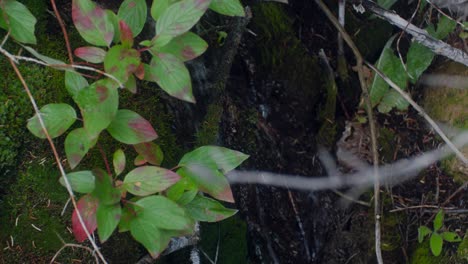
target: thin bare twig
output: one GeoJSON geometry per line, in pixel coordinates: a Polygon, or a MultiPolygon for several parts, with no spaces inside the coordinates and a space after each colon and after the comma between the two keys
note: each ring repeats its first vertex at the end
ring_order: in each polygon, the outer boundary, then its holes
{"type": "Polygon", "coordinates": [[[70,64],[74,64],[73,55],[70,44],[67,31],[65,27],[65,24],[62,19],[60,15],[56,6],[55,0],[51,0],[51,4],[53,8],[55,15],[58,21],[61,28],[63,34],[69,58],[70,64]]]}
{"type": "MultiPolygon", "coordinates": [[[[54,155],[58,167],[63,178],[72,203],[75,209],[77,209],[77,204],[75,199],[74,194],[69,181],[67,177],[54,143],[49,135],[43,119],[42,120],[42,115],[31,92],[22,75],[16,65],[14,61],[10,59],[10,63],[23,86],[30,100],[42,129],[49,143],[54,155]]],[[[94,240],[93,240],[91,235],[88,231],[82,217],[78,209],[77,214],[79,221],[85,232],[87,237],[90,241],[94,249],[99,257],[103,262],[103,263],[107,263],[94,240]]]]}
{"type": "Polygon", "coordinates": [[[50,264],[53,264],[55,260],[65,248],[70,247],[79,248],[87,250],[95,259],[96,263],[99,263],[99,260],[96,255],[91,248],[82,245],[76,244],[66,243],[68,244],[64,244],[56,253],[53,257],[50,262],[50,264]]]}
{"type": "Polygon", "coordinates": [[[431,126],[439,135],[452,150],[460,160],[467,164],[468,164],[468,159],[457,148],[432,118],[406,93],[397,85],[383,73],[369,62],[366,62],[366,65],[379,75],[382,79],[400,94],[404,99],[408,101],[417,112],[426,119],[426,120],[431,126]]]}
{"type": "Polygon", "coordinates": [[[339,22],[324,3],[320,0],[315,0],[315,1],[326,15],[331,22],[340,33],[344,40],[353,52],[356,59],[356,65],[361,88],[366,107],[367,116],[368,116],[371,138],[371,144],[373,161],[374,175],[375,179],[374,184],[375,230],[375,249],[377,260],[379,264],[383,263],[381,248],[381,233],[380,220],[381,216],[380,195],[380,187],[378,166],[379,160],[377,146],[377,140],[375,124],[372,107],[366,81],[365,79],[363,66],[364,60],[359,50],[349,35],[340,24],[339,22]]]}
{"type": "Polygon", "coordinates": [[[17,63],[20,61],[26,61],[49,67],[67,69],[78,69],[95,72],[105,76],[111,79],[116,82],[119,86],[120,88],[124,88],[124,84],[119,81],[116,77],[103,71],[96,69],[92,67],[85,66],[73,64],[52,64],[36,59],[28,57],[14,55],[10,53],[7,50],[3,49],[0,45],[0,52],[4,55],[9,59],[17,63]]]}

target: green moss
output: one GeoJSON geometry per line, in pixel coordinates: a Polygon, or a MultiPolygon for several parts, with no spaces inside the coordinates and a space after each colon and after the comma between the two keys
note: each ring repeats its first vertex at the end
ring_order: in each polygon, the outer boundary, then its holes
{"type": "Polygon", "coordinates": [[[196,146],[212,145],[216,143],[219,131],[219,125],[221,117],[223,112],[223,109],[218,103],[214,103],[210,105],[209,104],[205,118],[196,134],[196,146]]]}
{"type": "Polygon", "coordinates": [[[423,243],[417,244],[414,250],[412,251],[410,259],[410,264],[431,264],[450,263],[454,264],[459,263],[463,263],[458,259],[454,256],[443,256],[444,252],[439,256],[434,256],[430,250],[429,241],[427,238],[423,243]]]}
{"type": "MultiPolygon", "coordinates": [[[[50,261],[50,259],[62,245],[61,239],[67,242],[73,242],[73,238],[66,227],[70,225],[70,208],[64,216],[60,215],[68,196],[65,190],[58,182],[58,175],[57,171],[50,160],[45,160],[44,165],[36,164],[32,164],[24,171],[19,173],[15,184],[11,185],[0,206],[0,235],[1,241],[9,241],[11,247],[13,239],[14,246],[9,250],[4,251],[4,259],[15,260],[15,263],[32,263],[31,260],[45,259],[49,258],[46,262],[50,261]],[[36,226],[40,231],[35,229],[36,226]]],[[[62,256],[61,261],[65,259],[68,263],[72,258],[86,259],[85,254],[79,251],[76,251],[62,256]]],[[[43,261],[33,263],[43,263],[43,261]]]]}

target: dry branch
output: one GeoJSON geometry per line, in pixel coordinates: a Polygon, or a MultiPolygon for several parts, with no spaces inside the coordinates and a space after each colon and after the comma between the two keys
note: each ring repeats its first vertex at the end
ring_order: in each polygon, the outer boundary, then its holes
{"type": "Polygon", "coordinates": [[[413,36],[414,40],[425,46],[430,49],[436,54],[444,56],[452,60],[468,66],[468,54],[463,51],[453,47],[446,43],[442,41],[438,40],[431,36],[429,34],[426,30],[420,28],[412,24],[395,13],[382,8],[375,3],[371,1],[367,0],[362,0],[361,3],[364,8],[370,11],[375,14],[381,18],[398,27],[413,36]]]}

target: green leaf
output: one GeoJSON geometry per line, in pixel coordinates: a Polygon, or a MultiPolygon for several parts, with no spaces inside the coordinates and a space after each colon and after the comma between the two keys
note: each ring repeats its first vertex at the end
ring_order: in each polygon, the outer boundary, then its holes
{"type": "MultiPolygon", "coordinates": [[[[67,178],[73,191],[81,193],[89,193],[93,191],[95,187],[95,178],[91,171],[79,171],[77,172],[67,173],[67,178]]],[[[59,182],[65,187],[66,187],[65,181],[62,176],[61,178],[60,176],[59,182]]]]}
{"type": "Polygon", "coordinates": [[[65,151],[67,159],[72,170],[79,164],[82,159],[95,144],[98,138],[92,139],[90,137],[84,128],[78,128],[71,131],[67,136],[65,140],[65,151]]]}
{"type": "Polygon", "coordinates": [[[176,172],[183,177],[187,177],[199,187],[201,191],[205,192],[220,200],[230,202],[234,202],[231,189],[228,182],[223,173],[227,173],[241,164],[249,156],[240,152],[221,147],[211,146],[204,146],[184,155],[179,163],[180,169],[176,172]]]}
{"type": "Polygon", "coordinates": [[[378,106],[378,108],[379,112],[383,113],[387,113],[391,111],[394,107],[398,109],[399,110],[407,110],[408,106],[409,106],[409,102],[400,95],[396,90],[392,89],[386,93],[384,97],[378,106]]]}
{"type": "Polygon", "coordinates": [[[103,62],[106,55],[106,51],[100,48],[94,47],[81,47],[76,49],[75,48],[74,54],[81,59],[91,63],[101,63],[103,62]]]}
{"type": "Polygon", "coordinates": [[[79,33],[83,38],[86,41],[91,44],[98,46],[109,46],[113,39],[114,35],[114,27],[112,22],[109,18],[108,13],[93,2],[89,0],[73,0],[72,5],[72,18],[75,26],[79,33]]]}
{"type": "Polygon", "coordinates": [[[130,225],[130,231],[133,237],[139,242],[146,248],[153,258],[157,258],[167,245],[163,245],[161,238],[160,230],[155,224],[152,220],[147,217],[137,217],[131,220],[130,225]]]}
{"type": "Polygon", "coordinates": [[[152,50],[154,54],[161,53],[169,53],[175,56],[182,61],[188,61],[193,59],[199,56],[205,52],[208,46],[208,45],[204,40],[194,33],[188,32],[182,35],[177,37],[173,39],[166,45],[160,48],[156,46],[153,47],[152,50]]]}
{"type": "Polygon", "coordinates": [[[169,0],[153,0],[153,2],[151,8],[151,15],[155,21],[157,21],[163,12],[168,8],[169,4],[169,0]]]}
{"type": "Polygon", "coordinates": [[[129,192],[135,195],[140,196],[144,196],[152,194],[166,190],[169,187],[174,184],[180,179],[179,175],[169,170],[163,168],[152,166],[143,166],[134,169],[125,176],[124,183],[124,188],[129,192]]]}
{"type": "Polygon", "coordinates": [[[84,123],[84,127],[90,138],[96,138],[102,130],[108,127],[116,115],[118,107],[118,95],[117,86],[114,81],[107,79],[102,79],[81,90],[74,99],[80,108],[84,123]]]}
{"type": "MultiPolygon", "coordinates": [[[[119,29],[119,24],[120,18],[111,10],[105,10],[106,14],[107,14],[108,18],[112,25],[114,29],[119,29]]],[[[114,43],[119,43],[120,39],[120,30],[114,30],[114,35],[112,41],[114,43]]]]}
{"type": "Polygon", "coordinates": [[[144,158],[144,160],[153,165],[157,165],[158,167],[162,163],[164,156],[160,146],[152,142],[144,142],[146,143],[142,143],[134,145],[135,150],[144,158]]]}
{"type": "MultiPolygon", "coordinates": [[[[392,50],[388,48],[385,48],[379,60],[377,67],[380,70],[389,78],[402,89],[406,88],[407,75],[402,64],[398,57],[394,54],[392,50]]],[[[388,90],[389,86],[381,77],[376,74],[370,90],[370,95],[372,103],[375,106],[384,97],[388,90]]]]}
{"type": "Polygon", "coordinates": [[[96,215],[97,217],[97,222],[98,234],[102,244],[107,240],[116,228],[121,218],[122,210],[120,204],[108,205],[99,204],[96,215]]]}
{"type": "Polygon", "coordinates": [[[123,208],[122,207],[122,212],[120,221],[118,225],[120,233],[129,231],[130,229],[130,224],[132,220],[135,216],[133,209],[132,210],[131,205],[125,204],[123,208]]]}
{"type": "Polygon", "coordinates": [[[21,3],[17,1],[2,1],[2,7],[0,10],[0,27],[1,27],[8,31],[9,30],[12,37],[19,42],[29,44],[36,44],[36,38],[34,34],[36,24],[37,20],[32,13],[28,10],[26,6],[21,3]]]}
{"type": "Polygon", "coordinates": [[[453,232],[444,232],[441,234],[443,239],[444,240],[448,242],[461,242],[462,240],[459,235],[453,232]]]}
{"type": "Polygon", "coordinates": [[[134,165],[136,166],[140,166],[146,163],[147,162],[143,156],[139,154],[134,160],[134,165]]]}
{"type": "Polygon", "coordinates": [[[239,0],[212,0],[211,4],[210,4],[209,8],[217,13],[229,16],[245,16],[245,12],[243,7],[239,0]]]}
{"type": "Polygon", "coordinates": [[[184,194],[184,191],[193,191],[198,192],[198,188],[197,187],[192,181],[187,178],[181,178],[179,181],[166,190],[166,194],[168,198],[178,203],[184,194]]]}
{"type": "Polygon", "coordinates": [[[439,228],[442,228],[444,220],[444,215],[443,210],[439,210],[439,211],[436,216],[433,222],[434,227],[434,231],[437,231],[441,229],[439,228]]]}
{"type": "Polygon", "coordinates": [[[122,109],[117,111],[117,113],[112,123],[108,126],[107,131],[117,140],[123,143],[128,144],[138,144],[144,142],[148,142],[156,139],[157,135],[150,123],[145,119],[138,114],[130,110],[122,109]]]}
{"type": "Polygon", "coordinates": [[[74,71],[66,71],[65,74],[65,87],[71,96],[74,97],[83,89],[89,85],[86,79],[80,74],[74,71]]]}
{"type": "MultiPolygon", "coordinates": [[[[54,65],[64,65],[66,64],[62,61],[55,59],[49,57],[41,54],[34,49],[30,47],[24,45],[20,45],[23,47],[35,57],[41,60],[46,63],[54,65]]],[[[53,68],[60,69],[64,69],[64,67],[62,67],[58,66],[53,68]]],[[[66,67],[65,69],[71,70],[70,68],[66,67]]]]}
{"type": "Polygon", "coordinates": [[[133,36],[138,36],[141,32],[145,24],[147,17],[147,6],[145,0],[125,0],[120,6],[119,10],[117,15],[128,25],[133,33],[133,36]]]}
{"type": "Polygon", "coordinates": [[[184,192],[181,196],[176,202],[181,205],[186,205],[192,201],[194,199],[198,192],[198,190],[191,190],[184,192]]]}
{"type": "MultiPolygon", "coordinates": [[[[51,138],[57,137],[64,133],[76,120],[76,113],[74,109],[70,105],[66,104],[50,104],[43,106],[40,110],[40,114],[48,133],[51,138]]],[[[27,127],[29,131],[37,137],[42,138],[46,138],[46,136],[39,121],[37,114],[35,114],[32,118],[28,120],[27,127]]]]}
{"type": "Polygon", "coordinates": [[[137,92],[137,85],[136,80],[134,76],[135,75],[130,75],[127,82],[124,85],[125,89],[126,89],[130,92],[134,94],[138,93],[137,92]]]}
{"type": "Polygon", "coordinates": [[[441,236],[436,232],[433,232],[430,239],[430,247],[432,252],[434,256],[439,256],[442,250],[443,240],[441,236]]]}
{"type": "Polygon", "coordinates": [[[196,184],[200,190],[211,195],[212,196],[217,199],[233,203],[234,201],[233,195],[229,183],[224,175],[218,170],[216,166],[203,164],[188,164],[176,171],[180,176],[188,178],[196,184]]]}
{"type": "Polygon", "coordinates": [[[430,66],[435,55],[430,49],[417,42],[412,42],[406,57],[407,57],[407,69],[410,80],[413,84],[417,81],[424,71],[430,66]]]}
{"type": "Polygon", "coordinates": [[[113,186],[111,176],[101,169],[94,169],[92,172],[95,177],[95,188],[92,195],[98,199],[100,205],[113,205],[119,202],[121,197],[120,191],[113,186]]]}
{"type": "Polygon", "coordinates": [[[127,48],[122,45],[116,45],[111,48],[107,53],[104,60],[104,68],[107,73],[111,74],[123,83],[127,81],[130,75],[135,72],[140,64],[140,53],[136,50],[127,48]]]}
{"type": "Polygon", "coordinates": [[[435,33],[435,37],[438,39],[442,39],[446,38],[449,34],[455,30],[457,23],[444,15],[441,15],[439,21],[437,25],[437,29],[435,33]]]}
{"type": "Polygon", "coordinates": [[[198,221],[211,222],[217,222],[225,219],[237,213],[237,210],[226,208],[220,203],[217,201],[206,197],[200,196],[196,196],[191,202],[187,204],[186,209],[188,214],[194,219],[198,221]]]}
{"type": "Polygon", "coordinates": [[[179,166],[184,166],[192,164],[204,164],[210,166],[215,166],[224,173],[226,173],[232,170],[237,167],[249,157],[249,156],[241,152],[222,147],[214,146],[202,146],[189,153],[185,154],[179,162],[179,166]]]}
{"type": "Polygon", "coordinates": [[[391,8],[397,1],[398,0],[378,0],[377,2],[382,8],[387,9],[391,8]]]}
{"type": "Polygon", "coordinates": [[[123,172],[124,168],[125,170],[126,161],[125,154],[122,149],[118,149],[118,150],[114,152],[113,157],[113,163],[115,174],[118,175],[123,172]]]}
{"type": "Polygon", "coordinates": [[[183,230],[191,227],[193,223],[189,216],[186,213],[184,209],[174,202],[162,196],[149,196],[135,202],[137,205],[142,207],[142,209],[138,214],[136,218],[139,219],[143,219],[147,222],[152,222],[157,228],[173,230],[183,230]]]}
{"type": "Polygon", "coordinates": [[[192,93],[192,86],[189,72],[182,61],[172,54],[160,53],[154,56],[149,67],[145,68],[145,79],[156,83],[166,92],[170,95],[184,101],[195,103],[195,100],[192,93]]]}
{"type": "Polygon", "coordinates": [[[211,0],[184,0],[171,5],[170,5],[161,15],[157,21],[156,27],[156,31],[157,35],[161,35],[165,36],[174,37],[178,36],[186,32],[196,24],[207,9],[210,4],[211,0]]]}
{"type": "Polygon", "coordinates": [[[418,229],[418,242],[421,243],[423,242],[425,237],[430,234],[432,233],[432,229],[431,231],[428,227],[424,226],[420,226],[418,229]]]}

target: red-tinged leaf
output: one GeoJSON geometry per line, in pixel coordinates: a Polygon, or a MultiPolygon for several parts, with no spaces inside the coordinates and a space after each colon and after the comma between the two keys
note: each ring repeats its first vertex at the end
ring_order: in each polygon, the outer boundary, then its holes
{"type": "Polygon", "coordinates": [[[196,184],[200,190],[204,192],[209,194],[215,198],[220,200],[233,203],[234,199],[229,183],[224,175],[218,170],[216,166],[209,167],[209,165],[192,163],[192,164],[185,165],[176,172],[181,176],[188,178],[196,184]]]}
{"type": "Polygon", "coordinates": [[[122,207],[122,212],[120,221],[118,225],[119,229],[119,232],[126,232],[130,230],[130,224],[132,219],[136,216],[134,211],[130,204],[125,204],[123,208],[122,207]]]}
{"type": "Polygon", "coordinates": [[[135,70],[134,74],[138,79],[143,80],[145,75],[145,68],[143,63],[141,63],[138,67],[136,71],[135,70]]]}
{"type": "Polygon", "coordinates": [[[146,22],[147,14],[147,6],[145,0],[125,0],[120,6],[118,13],[118,17],[125,21],[125,22],[131,29],[134,34],[134,36],[138,36],[141,32],[146,22]]]}
{"type": "Polygon", "coordinates": [[[98,205],[98,200],[90,195],[84,195],[77,203],[77,208],[73,211],[72,218],[72,229],[76,240],[80,243],[84,242],[87,238],[85,230],[86,229],[90,235],[96,230],[97,226],[96,212],[98,205]],[[78,217],[77,210],[79,211],[83,221],[85,225],[85,228],[81,225],[78,217]]]}
{"type": "Polygon", "coordinates": [[[146,143],[142,143],[135,145],[134,146],[136,151],[141,155],[144,160],[153,165],[157,165],[158,167],[162,163],[164,156],[160,146],[152,142],[144,142],[146,143]]]}
{"type": "Polygon", "coordinates": [[[72,18],[76,28],[82,37],[89,43],[98,46],[109,46],[113,39],[114,33],[114,28],[112,23],[108,16],[108,13],[103,9],[98,6],[93,2],[89,0],[73,0],[72,5],[72,18]]]}
{"type": "Polygon", "coordinates": [[[134,161],[134,165],[136,166],[140,166],[146,164],[147,162],[143,156],[141,155],[137,155],[137,156],[134,161]]]}
{"type": "Polygon", "coordinates": [[[126,161],[125,154],[122,149],[118,149],[118,150],[114,152],[113,157],[113,162],[115,174],[118,175],[124,171],[126,165],[126,161]]]}
{"type": "Polygon", "coordinates": [[[114,46],[108,51],[104,60],[104,68],[107,73],[111,74],[123,83],[125,83],[128,79],[131,74],[137,71],[138,68],[141,63],[140,60],[140,53],[136,50],[127,48],[121,45],[114,46]]]}
{"type": "Polygon", "coordinates": [[[105,205],[99,204],[97,211],[97,216],[98,234],[101,241],[103,244],[107,240],[116,228],[121,219],[122,211],[120,204],[110,205],[105,205]]]}
{"type": "Polygon", "coordinates": [[[184,101],[195,103],[195,99],[193,96],[190,75],[183,62],[172,54],[159,53],[152,58],[151,64],[145,71],[145,79],[157,83],[166,92],[170,95],[184,101]]]}
{"type": "Polygon", "coordinates": [[[123,46],[126,48],[131,48],[133,45],[134,40],[132,31],[128,25],[122,20],[120,20],[119,23],[120,37],[122,45],[123,46]]]}
{"type": "Polygon", "coordinates": [[[93,63],[101,63],[103,62],[106,55],[106,51],[100,48],[94,47],[82,47],[75,49],[74,54],[78,57],[88,62],[93,63]]]}
{"type": "Polygon", "coordinates": [[[172,54],[181,60],[186,61],[191,60],[199,56],[205,52],[208,46],[208,45],[204,40],[194,33],[188,32],[184,34],[173,39],[166,45],[160,48],[156,46],[152,47],[153,53],[168,53],[172,54]]]}
{"type": "Polygon", "coordinates": [[[78,128],[71,131],[67,136],[65,140],[65,151],[67,159],[71,169],[74,169],[88,152],[90,148],[94,146],[98,138],[92,139],[84,128],[78,128]]]}
{"type": "Polygon", "coordinates": [[[171,5],[163,12],[157,21],[156,30],[157,35],[162,35],[166,36],[175,37],[180,35],[186,32],[196,24],[207,9],[209,7],[211,0],[184,0],[171,5]]]}
{"type": "Polygon", "coordinates": [[[218,13],[229,16],[245,16],[245,12],[243,7],[239,0],[212,0],[211,4],[210,4],[209,8],[218,13]]]}
{"type": "Polygon", "coordinates": [[[180,179],[179,175],[169,170],[163,168],[152,166],[143,166],[135,169],[128,173],[125,177],[124,182],[124,186],[127,191],[135,195],[140,196],[144,196],[152,194],[166,190],[169,187],[174,184],[180,179]]]}
{"type": "Polygon", "coordinates": [[[116,116],[112,122],[107,129],[111,136],[117,140],[123,143],[128,144],[138,144],[144,142],[148,142],[156,139],[157,135],[155,131],[149,122],[138,114],[132,111],[124,109],[118,111],[116,116]]]}
{"type": "Polygon", "coordinates": [[[197,195],[191,202],[187,204],[186,209],[187,213],[194,219],[198,221],[211,222],[217,222],[225,219],[237,213],[237,210],[226,208],[220,203],[218,201],[205,197],[197,195]]]}
{"type": "Polygon", "coordinates": [[[108,127],[116,115],[118,108],[118,95],[117,86],[114,81],[108,79],[104,79],[96,82],[84,89],[82,89],[74,99],[80,108],[82,116],[84,120],[84,127],[87,132],[89,137],[93,139],[97,137],[101,131],[108,127]]]}
{"type": "MultiPolygon", "coordinates": [[[[47,130],[48,135],[52,138],[58,137],[66,131],[76,120],[76,113],[73,107],[67,104],[50,104],[43,106],[40,110],[41,117],[47,130]]],[[[29,131],[37,137],[42,138],[46,138],[46,134],[44,132],[41,124],[36,113],[32,118],[28,120],[27,127],[29,131]]]]}
{"type": "Polygon", "coordinates": [[[119,23],[120,19],[112,10],[108,10],[108,9],[104,11],[106,12],[110,22],[112,23],[114,30],[115,28],[114,33],[113,39],[112,41],[114,44],[119,43],[120,39],[120,31],[116,29],[119,29],[119,23]]]}

